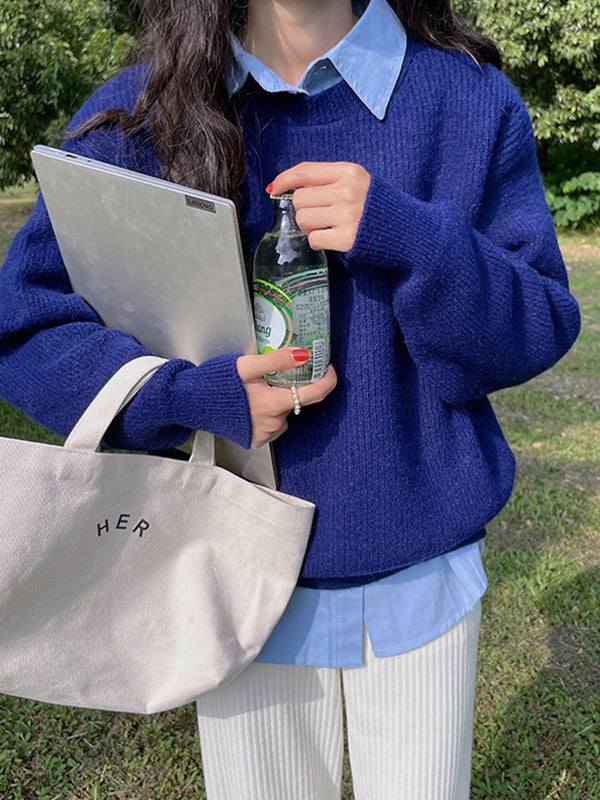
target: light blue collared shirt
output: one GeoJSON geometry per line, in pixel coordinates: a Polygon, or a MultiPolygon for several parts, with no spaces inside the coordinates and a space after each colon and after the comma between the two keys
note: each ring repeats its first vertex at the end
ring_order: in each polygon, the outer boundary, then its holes
{"type": "MultiPolygon", "coordinates": [[[[447,630],[476,605],[486,588],[487,582],[481,559],[482,545],[475,543],[413,566],[370,584],[343,589],[325,590],[297,587],[284,614],[257,658],[260,662],[335,667],[351,667],[363,664],[363,624],[367,630],[374,653],[379,657],[401,653],[426,643],[447,630]]],[[[250,74],[265,91],[314,95],[344,80],[375,116],[382,121],[401,70],[406,50],[406,34],[402,25],[385,0],[371,0],[367,3],[353,3],[359,20],[344,38],[324,55],[310,63],[296,86],[290,86],[255,57],[244,51],[236,37],[232,35],[234,57],[226,77],[230,94],[238,92],[250,74]]]]}
{"type": "Polygon", "coordinates": [[[243,86],[250,73],[266,92],[287,92],[297,94],[316,94],[344,80],[361,100],[378,119],[382,120],[401,70],[406,50],[406,34],[403,26],[385,0],[372,0],[367,4],[354,3],[354,10],[360,19],[343,39],[323,55],[310,63],[296,86],[287,83],[252,55],[244,51],[236,37],[231,37],[234,58],[225,75],[229,92],[233,94],[243,86]]]}

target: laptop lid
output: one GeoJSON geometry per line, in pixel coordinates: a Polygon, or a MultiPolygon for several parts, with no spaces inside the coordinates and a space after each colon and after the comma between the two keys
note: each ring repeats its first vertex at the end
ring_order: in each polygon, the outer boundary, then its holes
{"type": "MultiPolygon", "coordinates": [[[[214,356],[235,352],[250,353],[255,351],[252,309],[245,274],[236,210],[233,201],[89,158],[44,146],[35,146],[31,156],[71,285],[96,311],[106,326],[127,331],[156,354],[169,358],[185,358],[197,364],[214,356]]],[[[274,488],[275,480],[270,447],[251,452],[223,440],[217,440],[217,462],[252,480],[274,488]]]]}

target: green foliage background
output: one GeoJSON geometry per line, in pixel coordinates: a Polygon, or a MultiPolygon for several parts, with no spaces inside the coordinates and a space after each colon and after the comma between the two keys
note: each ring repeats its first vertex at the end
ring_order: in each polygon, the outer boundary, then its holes
{"type": "Polygon", "coordinates": [[[520,90],[530,110],[539,140],[590,144],[600,153],[600,4],[595,0],[456,0],[455,7],[479,29],[500,44],[508,75],[520,90]]]}
{"type": "Polygon", "coordinates": [[[596,0],[455,0],[455,9],[479,30],[489,36],[499,44],[504,58],[506,73],[522,94],[531,114],[537,141],[548,201],[558,226],[575,227],[586,224],[600,224],[600,2],[596,0]]]}
{"type": "Polygon", "coordinates": [[[129,20],[126,3],[116,3],[111,0],[3,0],[0,4],[0,161],[0,188],[10,187],[31,175],[30,148],[37,143],[56,144],[69,118],[86,96],[101,82],[117,69],[131,49],[133,38],[128,30],[129,20]]]}
{"type": "MultiPolygon", "coordinates": [[[[453,0],[459,14],[498,43],[503,53],[506,73],[522,93],[532,116],[548,200],[558,226],[600,225],[600,2],[596,0],[453,0]]],[[[131,51],[136,12],[131,0],[0,0],[0,188],[7,188],[32,175],[29,154],[32,145],[41,142],[55,144],[69,117],[94,87],[113,74],[131,51]]]]}

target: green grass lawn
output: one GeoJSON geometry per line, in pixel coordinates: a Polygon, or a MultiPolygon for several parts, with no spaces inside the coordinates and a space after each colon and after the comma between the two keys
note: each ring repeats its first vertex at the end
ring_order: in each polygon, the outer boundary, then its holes
{"type": "MultiPolygon", "coordinates": [[[[498,393],[492,400],[518,460],[518,476],[513,498],[489,528],[485,557],[490,584],[484,603],[474,748],[473,800],[511,798],[522,800],[600,800],[600,469],[600,231],[593,234],[561,234],[560,241],[569,269],[573,290],[582,305],[583,331],[574,349],[554,369],[524,386],[498,393]]],[[[204,796],[193,706],[148,718],[137,716],[59,708],[3,696],[0,700],[0,797],[10,800],[110,800],[202,800],[204,796]]],[[[30,188],[0,199],[0,258],[17,226],[24,220],[31,201],[30,188]]],[[[46,433],[6,404],[0,403],[0,433],[44,439],[46,433]]],[[[347,769],[344,798],[352,797],[347,769]]]]}
{"type": "Polygon", "coordinates": [[[491,586],[485,596],[476,721],[473,798],[519,798],[529,800],[590,800],[600,797],[600,494],[600,234],[567,234],[559,238],[570,272],[571,286],[581,305],[583,330],[573,350],[553,369],[524,386],[498,393],[493,402],[518,461],[518,475],[513,498],[489,528],[485,560],[491,586]]]}
{"type": "Polygon", "coordinates": [[[4,259],[7,248],[16,230],[24,224],[31,210],[33,196],[35,191],[35,187],[32,182],[20,187],[0,193],[0,264],[4,259]]]}

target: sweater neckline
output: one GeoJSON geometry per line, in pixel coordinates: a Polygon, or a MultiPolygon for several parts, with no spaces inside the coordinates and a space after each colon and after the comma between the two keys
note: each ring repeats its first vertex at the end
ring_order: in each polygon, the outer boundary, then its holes
{"type": "MultiPolygon", "coordinates": [[[[277,121],[288,126],[308,126],[329,125],[342,122],[347,125],[354,111],[371,113],[344,80],[315,95],[293,94],[282,92],[271,93],[264,90],[250,75],[239,95],[244,115],[249,122],[258,110],[262,128],[266,116],[271,122],[277,121]]],[[[393,91],[395,94],[410,72],[412,62],[420,50],[427,47],[425,43],[408,34],[406,53],[403,66],[393,91]]]]}

